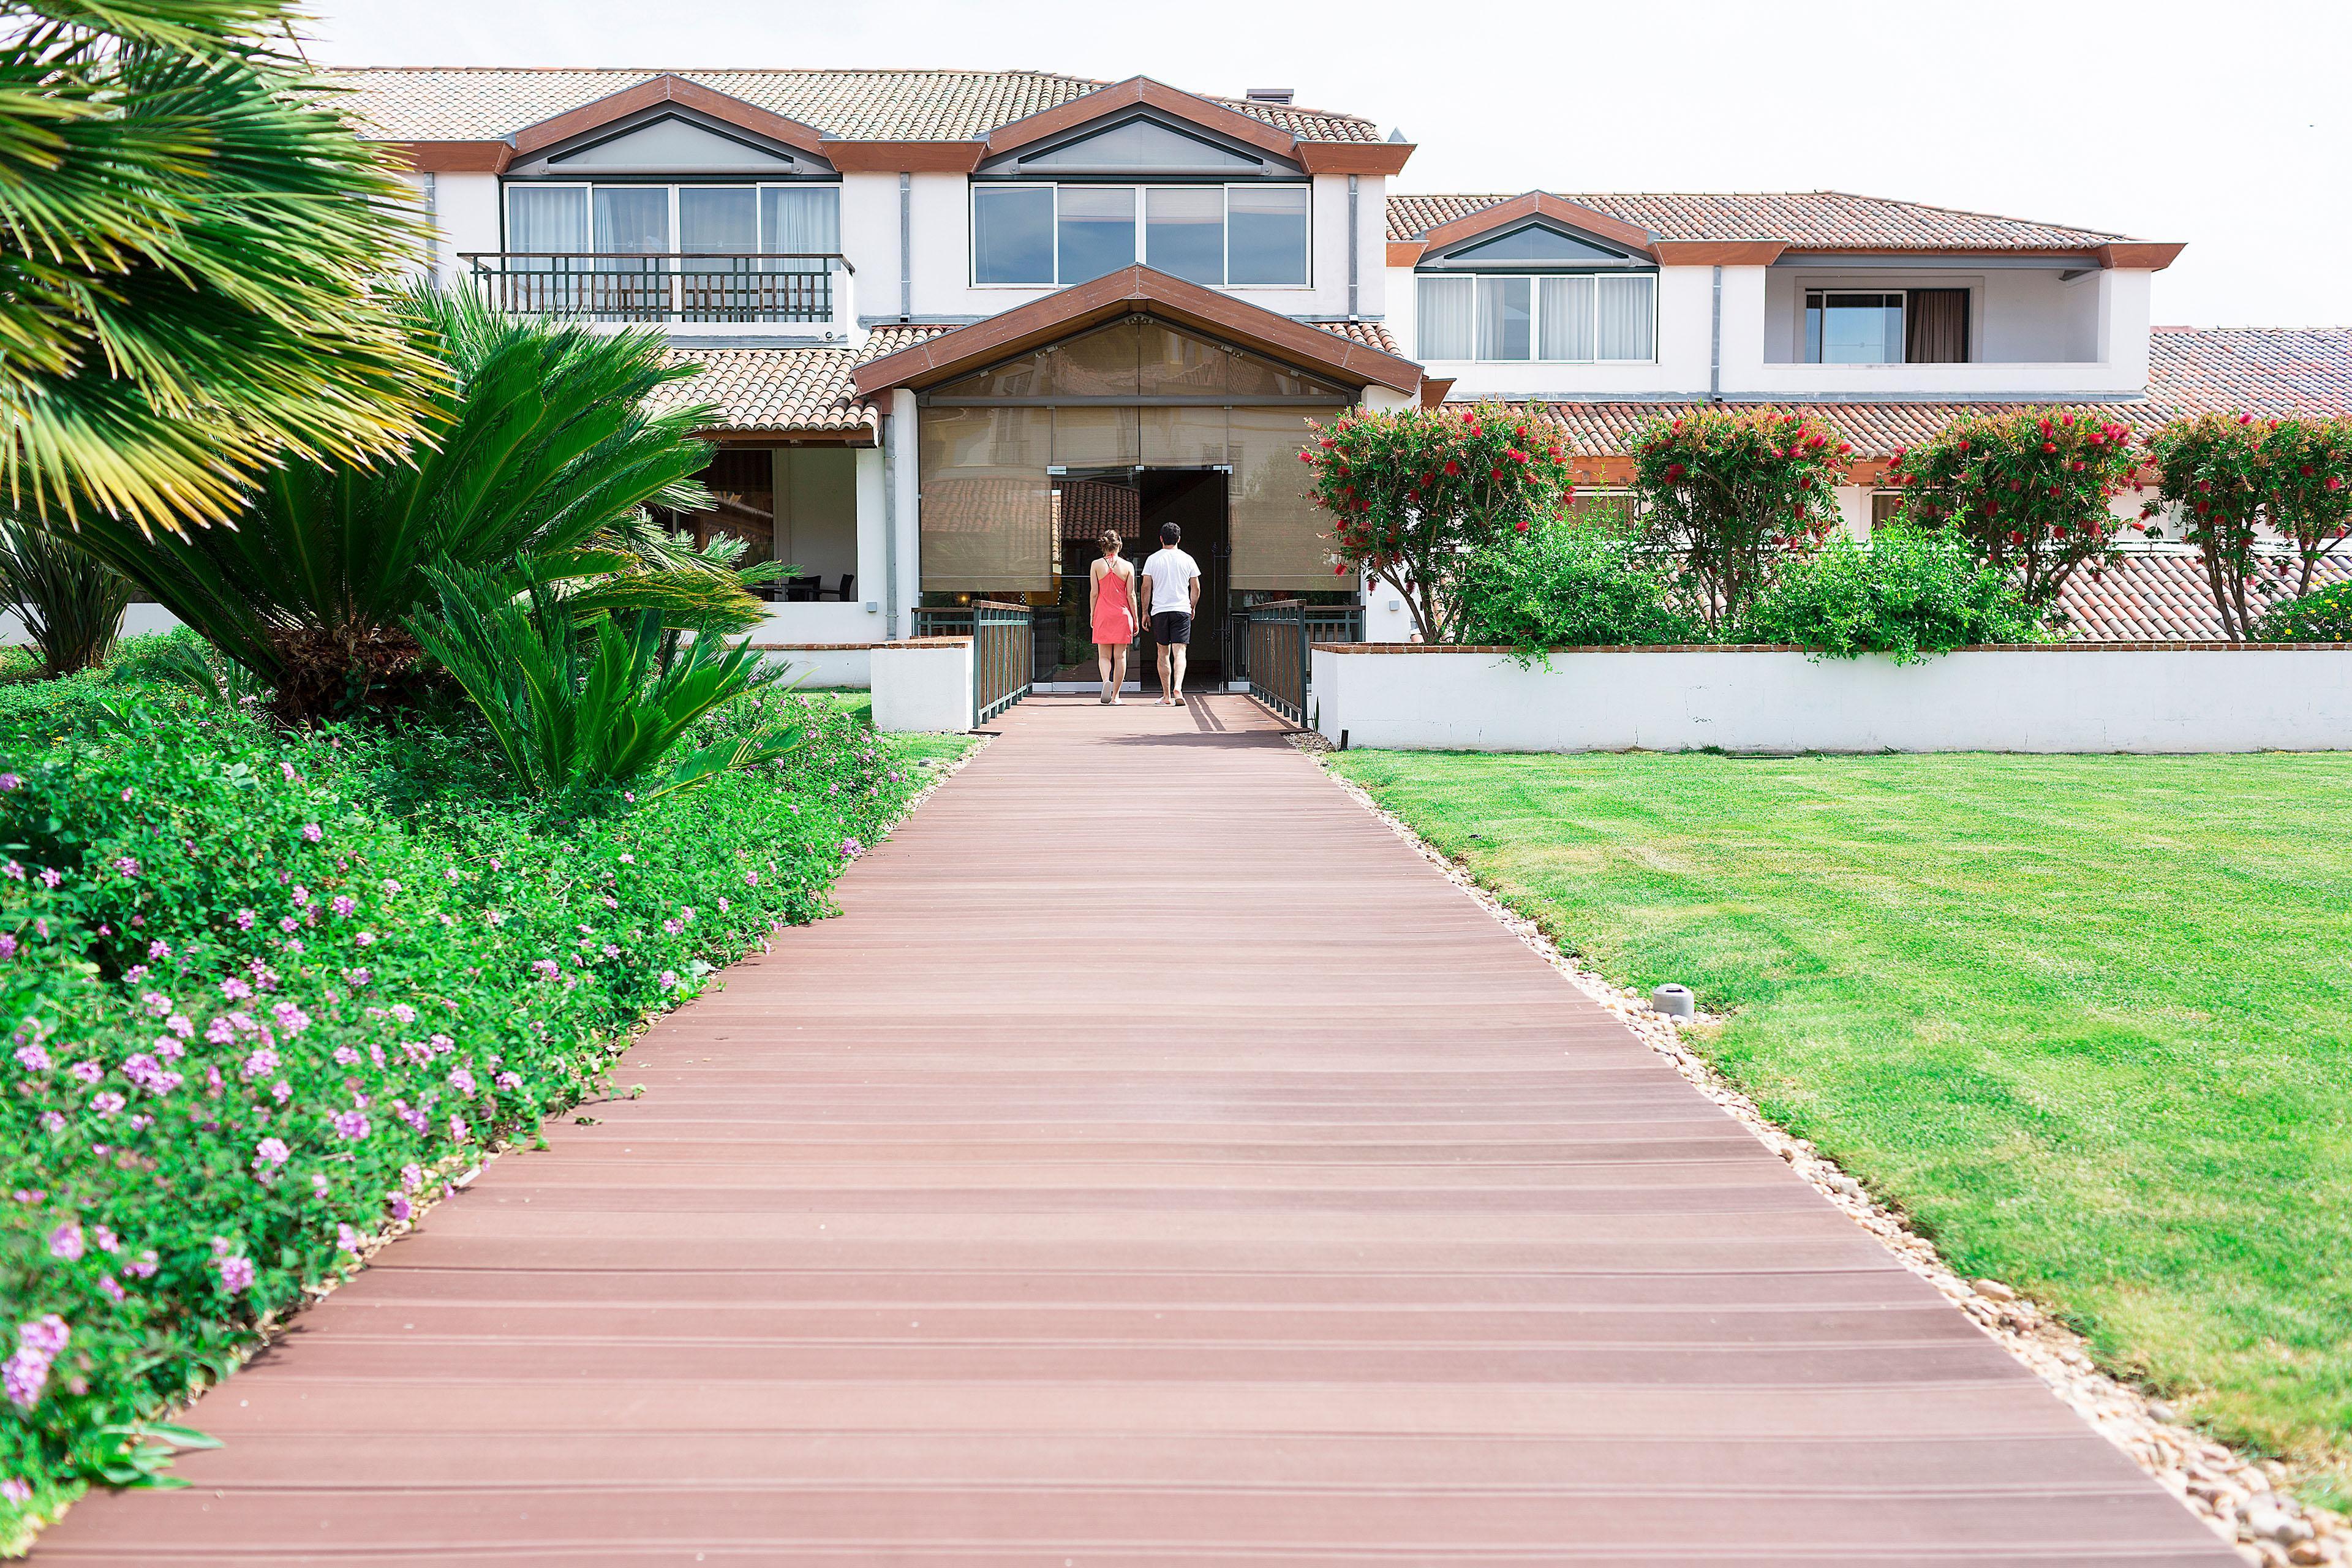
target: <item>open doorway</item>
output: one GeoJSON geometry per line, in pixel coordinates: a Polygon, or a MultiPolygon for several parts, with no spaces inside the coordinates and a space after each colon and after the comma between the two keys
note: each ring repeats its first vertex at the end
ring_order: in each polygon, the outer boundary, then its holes
{"type": "MultiPolygon", "coordinates": [[[[1091,566],[1099,554],[1098,537],[1107,527],[1119,531],[1127,560],[1138,569],[1159,546],[1160,527],[1171,521],[1181,530],[1181,546],[1201,567],[1202,591],[1188,654],[1187,689],[1220,689],[1226,681],[1230,561],[1227,473],[1217,468],[1155,468],[1076,470],[1053,479],[1060,572],[1060,651],[1055,679],[1087,687],[1099,679],[1091,633],[1091,566]]],[[[1149,600],[1140,603],[1144,622],[1130,647],[1128,675],[1131,689],[1156,690],[1156,647],[1149,635],[1149,600]]]]}

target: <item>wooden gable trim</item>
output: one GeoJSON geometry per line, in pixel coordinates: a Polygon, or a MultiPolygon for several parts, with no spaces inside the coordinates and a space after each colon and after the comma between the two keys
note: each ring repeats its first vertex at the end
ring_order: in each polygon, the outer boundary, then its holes
{"type": "Polygon", "coordinates": [[[2185,250],[2185,243],[2124,241],[2103,244],[2094,247],[2093,251],[2102,267],[2109,268],[2143,268],[2158,271],[2167,268],[2185,250]]]}
{"type": "Polygon", "coordinates": [[[898,386],[923,388],[1066,338],[1118,316],[1140,312],[1360,386],[1374,384],[1412,395],[1422,383],[1419,364],[1145,267],[1133,265],[964,327],[931,337],[856,368],[853,382],[861,398],[898,386]]]}
{"type": "Polygon", "coordinates": [[[674,103],[821,158],[825,156],[824,138],[814,128],[671,74],[666,73],[520,131],[511,139],[513,156],[527,156],[662,103],[674,103]]]}
{"type": "Polygon", "coordinates": [[[1651,232],[1545,192],[1531,192],[1425,230],[1418,238],[1424,253],[1446,249],[1485,234],[1517,225],[1532,218],[1546,218],[1580,230],[1656,260],[1651,232]]]}
{"type": "Polygon", "coordinates": [[[1286,160],[1300,161],[1302,145],[1297,138],[1255,118],[1139,75],[991,131],[983,141],[988,156],[1012,152],[1130,107],[1150,107],[1286,160]]]}
{"type": "Polygon", "coordinates": [[[512,159],[513,148],[505,141],[414,141],[382,143],[393,158],[416,173],[503,173],[512,159]]]}
{"type": "Polygon", "coordinates": [[[986,150],[978,141],[864,141],[826,139],[823,144],[823,154],[840,173],[973,173],[986,150]]]}
{"type": "Polygon", "coordinates": [[[1662,265],[1770,266],[1779,259],[1787,247],[1785,242],[1775,240],[1660,240],[1653,242],[1652,250],[1662,265]]]}
{"type": "Polygon", "coordinates": [[[1309,174],[1369,174],[1392,176],[1400,174],[1417,145],[1404,142],[1361,142],[1300,141],[1297,143],[1298,159],[1309,174]]]}

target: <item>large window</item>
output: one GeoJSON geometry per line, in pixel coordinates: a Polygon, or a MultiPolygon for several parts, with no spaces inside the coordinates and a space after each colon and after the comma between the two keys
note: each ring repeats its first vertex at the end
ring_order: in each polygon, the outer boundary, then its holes
{"type": "Polygon", "coordinates": [[[1139,261],[1159,270],[1210,287],[1306,287],[1310,280],[1308,244],[1309,188],[1293,184],[1152,186],[1091,184],[982,184],[972,186],[972,278],[975,284],[1043,286],[1079,283],[1139,261]]]}
{"type": "Polygon", "coordinates": [[[831,184],[711,185],[622,184],[566,184],[519,182],[507,186],[509,251],[553,258],[593,253],[604,257],[690,255],[752,256],[828,255],[839,252],[838,187],[831,184]]]}
{"type": "Polygon", "coordinates": [[[1418,353],[1421,360],[1537,361],[1571,363],[1653,361],[1655,356],[1655,279],[1653,273],[1535,276],[1423,276],[1417,279],[1418,353]]]}
{"type": "Polygon", "coordinates": [[[1805,363],[1867,364],[1964,363],[1969,359],[1969,291],[1962,287],[1898,290],[1844,291],[1811,289],[1805,295],[1805,363]]]}

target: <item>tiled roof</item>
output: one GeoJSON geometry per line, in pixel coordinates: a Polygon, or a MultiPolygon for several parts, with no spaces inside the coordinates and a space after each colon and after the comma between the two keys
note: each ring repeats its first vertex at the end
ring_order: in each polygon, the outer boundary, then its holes
{"type": "Polygon", "coordinates": [[[1306,323],[1326,331],[1398,357],[1410,359],[1385,326],[1377,322],[1356,321],[1318,321],[1306,323]]]}
{"type": "Polygon", "coordinates": [[[2157,327],[2150,335],[2150,398],[2191,413],[2212,411],[2278,415],[2294,414],[2352,415],[2352,328],[2295,329],[2203,329],[2157,327]]]}
{"type": "MultiPolygon", "coordinates": [[[[1801,410],[1832,426],[1854,447],[1854,457],[1864,459],[1885,458],[1898,446],[1918,445],[1959,416],[2005,413],[2039,405],[2013,403],[1895,402],[1781,402],[1770,403],[1726,402],[1713,406],[1735,412],[1768,406],[1801,410]]],[[[1650,418],[1693,416],[1710,405],[1699,402],[1514,402],[1513,406],[1525,409],[1565,431],[1574,454],[1590,457],[1626,456],[1633,437],[1650,418]]],[[[2168,414],[2137,399],[2128,403],[2091,405],[2098,413],[2143,431],[2163,422],[2168,414]]]]}
{"type": "MultiPolygon", "coordinates": [[[[1563,199],[1674,240],[1768,239],[1806,249],[1872,249],[2075,250],[2124,237],[2115,234],[1838,192],[1659,194],[1557,194],[1563,199]]],[[[1413,239],[1429,229],[1513,198],[1513,195],[1391,195],[1387,199],[1387,236],[1393,240],[1413,239]]]]}
{"type": "MultiPolygon", "coordinates": [[[[2187,553],[2165,552],[2130,554],[2095,578],[2081,570],[2071,575],[2058,601],[2067,616],[2065,630],[2074,639],[2102,642],[2155,640],[2220,640],[2225,634],[2200,560],[2187,553]]],[[[2314,575],[2315,589],[2352,579],[2352,557],[2341,560],[2324,557],[2314,575]]],[[[2272,600],[2292,596],[2296,578],[2271,576],[2272,600]]]]}
{"type": "Polygon", "coordinates": [[[693,363],[701,367],[695,376],[666,385],[650,402],[656,411],[708,403],[719,409],[707,428],[718,433],[860,433],[870,438],[878,426],[877,411],[858,400],[850,383],[854,357],[845,348],[707,349],[672,347],[668,358],[672,364],[693,363]]]}
{"type": "MultiPolygon", "coordinates": [[[[965,141],[1112,84],[1089,79],[1037,71],[740,69],[677,71],[671,74],[844,140],[965,141]]],[[[352,115],[376,136],[395,141],[496,141],[663,74],[662,70],[479,68],[369,68],[331,70],[330,77],[350,87],[352,115]]],[[[1379,128],[1357,116],[1213,97],[1209,100],[1307,141],[1380,142],[1379,128]]]]}

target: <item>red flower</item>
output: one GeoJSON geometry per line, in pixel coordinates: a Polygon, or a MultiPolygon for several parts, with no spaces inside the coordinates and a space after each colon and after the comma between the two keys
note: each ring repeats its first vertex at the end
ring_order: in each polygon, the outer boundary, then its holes
{"type": "Polygon", "coordinates": [[[1666,472],[1669,480],[1678,480],[1684,477],[1686,471],[1685,466],[1679,463],[1675,463],[1668,466],[1666,472]]]}
{"type": "Polygon", "coordinates": [[[1312,465],[1316,460],[1314,455],[1308,451],[1301,450],[1298,454],[1299,461],[1312,465]]]}
{"type": "Polygon", "coordinates": [[[1461,471],[1460,466],[1456,461],[1450,459],[1444,463],[1443,470],[1447,477],[1457,477],[1461,471]]]}
{"type": "Polygon", "coordinates": [[[1521,533],[1528,531],[1529,524],[1527,520],[1522,519],[1517,521],[1515,524],[1516,531],[1521,533]]]}
{"type": "Polygon", "coordinates": [[[2045,453],[2054,453],[2057,449],[2054,443],[2045,440],[2042,445],[2042,450],[2045,453]]]}

